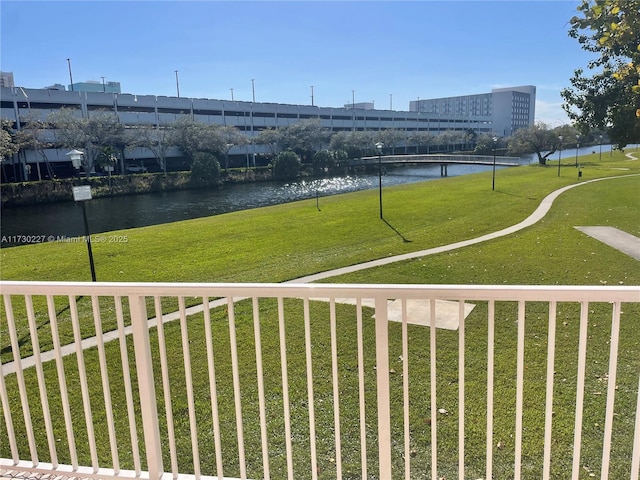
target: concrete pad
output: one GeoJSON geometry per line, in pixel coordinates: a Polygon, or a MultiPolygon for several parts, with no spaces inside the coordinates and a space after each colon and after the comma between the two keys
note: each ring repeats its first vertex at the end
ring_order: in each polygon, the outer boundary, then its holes
{"type": "Polygon", "coordinates": [[[637,260],[640,260],[640,238],[613,227],[603,226],[593,226],[589,227],[583,226],[576,226],[575,228],[589,236],[598,240],[632,257],[637,260]]]}
{"type": "MultiPolygon", "coordinates": [[[[459,326],[459,302],[443,300],[436,300],[435,308],[436,316],[435,327],[450,330],[457,330],[459,326]]],[[[406,299],[407,321],[408,324],[425,326],[431,326],[430,310],[431,301],[422,299],[406,299]]],[[[392,300],[388,302],[388,320],[401,323],[402,321],[402,300],[392,300]]],[[[356,305],[356,300],[353,298],[336,298],[335,302],[341,304],[356,305]]],[[[375,301],[372,299],[362,299],[361,305],[364,307],[375,308],[375,301]]],[[[464,319],[468,316],[475,306],[474,304],[464,303],[464,319]]],[[[312,298],[309,300],[322,301],[327,301],[327,298],[312,298]]],[[[371,318],[375,318],[374,314],[371,318]]]]}
{"type": "MultiPolygon", "coordinates": [[[[435,327],[450,330],[457,330],[459,326],[459,315],[460,307],[458,301],[435,300],[435,327]]],[[[406,299],[407,318],[407,322],[414,325],[431,326],[431,300],[415,299],[406,299]]],[[[402,300],[395,300],[389,303],[388,310],[388,317],[389,321],[402,322],[402,300]]],[[[464,303],[464,318],[466,319],[475,306],[474,304],[464,303]]]]}

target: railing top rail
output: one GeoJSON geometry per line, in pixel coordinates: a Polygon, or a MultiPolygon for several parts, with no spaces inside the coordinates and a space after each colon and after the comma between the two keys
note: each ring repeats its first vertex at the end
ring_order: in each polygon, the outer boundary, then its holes
{"type": "Polygon", "coordinates": [[[220,297],[232,296],[261,297],[326,297],[351,295],[363,298],[383,297],[388,298],[434,298],[486,300],[565,301],[614,302],[640,302],[640,286],[582,286],[560,285],[547,286],[541,285],[480,285],[352,284],[281,283],[151,283],[129,282],[94,282],[0,281],[0,294],[55,295],[98,295],[121,296],[133,295],[154,296],[197,296],[220,297]]]}

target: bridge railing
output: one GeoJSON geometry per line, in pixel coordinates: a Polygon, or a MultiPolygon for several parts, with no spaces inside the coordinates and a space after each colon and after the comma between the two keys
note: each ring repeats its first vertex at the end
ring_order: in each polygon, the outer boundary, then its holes
{"type": "MultiPolygon", "coordinates": [[[[494,159],[493,155],[471,155],[449,154],[415,154],[413,155],[381,155],[380,160],[384,163],[473,163],[484,164],[493,163],[494,159]]],[[[502,165],[508,164],[511,165],[521,165],[523,160],[519,157],[499,156],[495,158],[496,162],[502,165]]],[[[378,162],[379,156],[368,156],[353,160],[353,162],[365,164],[363,163],[378,162]]]]}

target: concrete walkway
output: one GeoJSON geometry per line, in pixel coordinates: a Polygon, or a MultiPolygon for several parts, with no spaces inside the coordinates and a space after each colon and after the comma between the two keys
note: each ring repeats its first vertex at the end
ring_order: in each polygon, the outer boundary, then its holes
{"type": "MultiPolygon", "coordinates": [[[[533,225],[542,219],[549,211],[554,201],[563,193],[573,188],[595,182],[626,177],[606,177],[573,184],[552,192],[543,199],[537,209],[528,217],[519,223],[501,230],[472,239],[432,248],[349,266],[298,278],[283,283],[308,283],[354,272],[398,262],[451,251],[506,236],[533,225]]],[[[0,370],[4,376],[15,372],[14,361],[0,365],[0,370]]],[[[61,352],[63,356],[75,354],[76,350],[75,342],[61,347],[61,352]]],[[[90,337],[81,342],[82,349],[94,348],[97,344],[96,337],[90,337]]],[[[163,324],[180,319],[179,312],[173,312],[162,316],[163,324]]],[[[103,334],[103,343],[119,339],[118,331],[112,331],[103,334]]],[[[186,315],[190,316],[202,312],[203,306],[197,305],[186,309],[186,315]]],[[[34,357],[28,357],[20,360],[24,369],[35,365],[34,357]]],[[[54,360],[54,351],[41,352],[41,358],[43,362],[54,360]]],[[[210,302],[209,307],[214,308],[226,305],[227,299],[219,299],[210,302]]],[[[149,328],[156,327],[159,321],[155,317],[148,320],[149,328]]],[[[131,334],[131,326],[125,328],[125,335],[131,334]]],[[[636,160],[635,155],[627,153],[627,156],[632,160],[636,160]]],[[[389,314],[390,318],[395,318],[396,314],[390,311],[389,314]]],[[[470,311],[469,307],[465,307],[465,312],[470,311]]],[[[444,320],[450,324],[451,319],[444,320]]]]}
{"type": "Polygon", "coordinates": [[[640,261],[640,238],[613,227],[605,226],[596,226],[586,227],[576,226],[575,228],[589,236],[598,240],[640,261]]]}

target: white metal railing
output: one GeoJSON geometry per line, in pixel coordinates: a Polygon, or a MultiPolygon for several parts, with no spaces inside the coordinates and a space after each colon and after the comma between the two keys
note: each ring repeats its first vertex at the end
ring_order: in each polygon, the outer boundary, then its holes
{"type": "Polygon", "coordinates": [[[640,287],[584,287],[284,284],[164,284],[0,282],[4,310],[0,325],[0,409],[0,470],[106,478],[218,477],[275,478],[580,478],[584,475],[637,480],[640,464],[640,287]],[[455,331],[424,326],[442,320],[455,331]]]}

